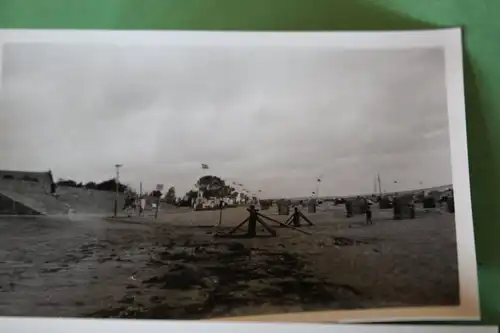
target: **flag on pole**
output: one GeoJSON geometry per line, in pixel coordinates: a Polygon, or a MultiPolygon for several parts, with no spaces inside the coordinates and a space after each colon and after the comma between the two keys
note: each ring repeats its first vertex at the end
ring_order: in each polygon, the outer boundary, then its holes
{"type": "Polygon", "coordinates": [[[209,169],[208,165],[206,164],[201,164],[201,168],[204,169],[209,169]]]}

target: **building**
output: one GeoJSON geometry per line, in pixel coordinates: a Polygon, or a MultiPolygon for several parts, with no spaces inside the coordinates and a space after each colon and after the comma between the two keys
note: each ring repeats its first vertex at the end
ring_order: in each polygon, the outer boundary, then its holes
{"type": "Polygon", "coordinates": [[[0,189],[20,191],[40,192],[51,193],[54,182],[53,176],[50,170],[43,172],[22,171],[6,170],[0,170],[0,189]]]}

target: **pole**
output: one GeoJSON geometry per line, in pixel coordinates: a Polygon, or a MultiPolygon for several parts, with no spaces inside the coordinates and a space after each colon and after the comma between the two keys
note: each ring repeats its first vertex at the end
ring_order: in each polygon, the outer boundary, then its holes
{"type": "Polygon", "coordinates": [[[116,170],[115,187],[116,192],[115,199],[114,211],[114,215],[115,219],[117,217],[118,209],[119,191],[119,168],[123,165],[117,164],[115,166],[116,170]]]}
{"type": "Polygon", "coordinates": [[[381,198],[382,196],[382,190],[381,185],[380,174],[377,174],[378,185],[379,189],[379,194],[381,198]]]}
{"type": "Polygon", "coordinates": [[[155,212],[155,219],[157,219],[159,209],[160,201],[160,195],[157,195],[156,209],[155,212]]]}
{"type": "Polygon", "coordinates": [[[200,179],[204,176],[200,176],[198,180],[197,181],[197,197],[194,204],[193,208],[196,209],[199,204],[201,203],[203,196],[203,192],[202,194],[200,179]]]}
{"type": "Polygon", "coordinates": [[[142,199],[143,193],[142,195],[143,189],[142,182],[140,182],[139,194],[138,207],[138,216],[140,217],[142,214],[142,199]]]}
{"type": "Polygon", "coordinates": [[[317,181],[316,196],[317,201],[319,198],[319,193],[321,181],[321,176],[317,178],[317,181]]]}
{"type": "Polygon", "coordinates": [[[219,229],[222,223],[223,209],[223,203],[222,199],[219,203],[219,211],[220,209],[219,216],[219,220],[218,224],[217,229],[219,229]]]}
{"type": "Polygon", "coordinates": [[[224,180],[221,175],[220,180],[221,178],[221,183],[220,185],[221,187],[219,191],[219,220],[217,228],[218,231],[222,223],[224,205],[225,203],[224,199],[230,194],[230,190],[228,194],[226,191],[226,188],[231,188],[231,185],[226,184],[225,180],[224,180]]]}

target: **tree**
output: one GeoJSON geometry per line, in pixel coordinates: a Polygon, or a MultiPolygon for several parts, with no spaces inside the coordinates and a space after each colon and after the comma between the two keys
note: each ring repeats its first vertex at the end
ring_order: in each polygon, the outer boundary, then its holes
{"type": "Polygon", "coordinates": [[[201,190],[204,198],[217,197],[226,197],[230,195],[235,189],[225,184],[224,180],[216,176],[208,175],[200,178],[196,184],[199,190],[201,190]]]}
{"type": "Polygon", "coordinates": [[[198,192],[194,190],[189,190],[191,191],[186,192],[185,196],[189,199],[196,199],[198,195],[198,192]]]}
{"type": "MultiPolygon", "coordinates": [[[[116,191],[116,188],[117,184],[115,178],[113,178],[108,180],[97,184],[96,187],[97,190],[108,191],[116,191]]],[[[125,185],[118,183],[118,192],[123,193],[127,191],[128,187],[125,185]]]]}
{"type": "Polygon", "coordinates": [[[87,189],[96,189],[97,185],[95,182],[92,181],[87,183],[83,186],[87,189]]]}
{"type": "Polygon", "coordinates": [[[56,184],[59,186],[73,187],[77,187],[77,182],[73,180],[67,179],[69,180],[59,179],[56,184]]]}
{"type": "Polygon", "coordinates": [[[162,192],[157,190],[155,190],[151,192],[150,196],[155,197],[160,197],[162,196],[162,192]]]}
{"type": "Polygon", "coordinates": [[[246,202],[250,200],[248,199],[250,199],[248,195],[244,193],[240,193],[240,199],[242,202],[246,202]]]}
{"type": "Polygon", "coordinates": [[[165,199],[166,203],[171,204],[175,204],[176,202],[176,196],[175,187],[170,187],[167,192],[165,196],[165,199]]]}

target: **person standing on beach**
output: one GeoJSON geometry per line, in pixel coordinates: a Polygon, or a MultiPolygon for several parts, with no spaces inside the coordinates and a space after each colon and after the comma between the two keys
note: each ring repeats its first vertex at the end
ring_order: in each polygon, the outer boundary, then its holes
{"type": "Polygon", "coordinates": [[[412,197],[409,203],[410,217],[410,219],[415,219],[416,215],[415,203],[415,199],[416,198],[412,197]]]}
{"type": "Polygon", "coordinates": [[[345,201],[346,217],[349,218],[353,216],[353,211],[352,202],[348,200],[345,201]]]}
{"type": "Polygon", "coordinates": [[[393,219],[396,220],[400,220],[401,218],[401,206],[399,198],[398,193],[395,193],[393,199],[392,198],[393,212],[393,219]]]}
{"type": "Polygon", "coordinates": [[[366,223],[370,225],[373,224],[372,217],[372,211],[371,204],[368,199],[364,198],[365,206],[366,223]]]}
{"type": "Polygon", "coordinates": [[[146,204],[146,200],[144,196],[140,198],[139,213],[140,216],[143,216],[143,213],[145,209],[146,204]]]}

